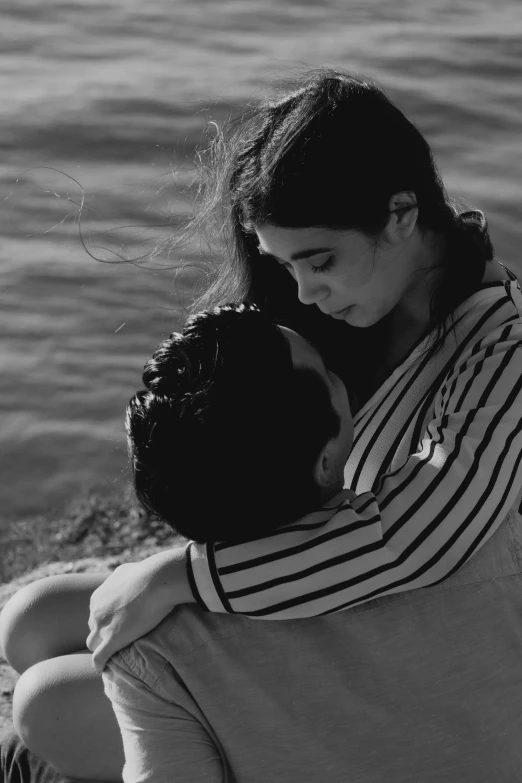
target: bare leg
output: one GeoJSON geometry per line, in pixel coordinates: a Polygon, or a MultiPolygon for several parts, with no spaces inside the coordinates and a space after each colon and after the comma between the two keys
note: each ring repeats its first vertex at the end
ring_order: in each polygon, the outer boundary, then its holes
{"type": "Polygon", "coordinates": [[[86,639],[89,633],[88,623],[90,595],[107,578],[108,574],[91,574],[71,574],[46,577],[23,587],[8,601],[0,616],[0,646],[7,661],[20,674],[35,663],[62,655],[86,650],[86,639]]]}
{"type": "Polygon", "coordinates": [[[109,700],[105,695],[101,676],[93,668],[90,654],[72,654],[37,663],[22,674],[16,686],[13,701],[13,719],[14,727],[26,746],[38,756],[48,762],[65,777],[96,781],[121,782],[124,756],[120,731],[109,700]]]}
{"type": "Polygon", "coordinates": [[[24,587],[9,600],[0,616],[0,644],[5,658],[21,676],[15,688],[13,703],[13,723],[24,743],[38,756],[51,764],[64,776],[81,780],[120,781],[124,760],[121,736],[110,702],[104,694],[101,676],[93,669],[90,654],[74,654],[84,650],[88,632],[89,603],[91,594],[106,578],[108,574],[71,574],[47,577],[24,587]]]}

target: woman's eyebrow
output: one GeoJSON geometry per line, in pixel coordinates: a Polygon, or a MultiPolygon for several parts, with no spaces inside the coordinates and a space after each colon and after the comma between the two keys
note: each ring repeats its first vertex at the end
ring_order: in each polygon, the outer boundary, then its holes
{"type": "Polygon", "coordinates": [[[331,252],[333,248],[327,247],[318,247],[306,250],[300,251],[291,255],[291,260],[299,260],[304,259],[320,254],[327,252],[331,252]]]}
{"type": "MultiPolygon", "coordinates": [[[[315,248],[312,248],[294,253],[292,254],[290,258],[295,261],[309,258],[313,256],[332,251],[332,247],[319,247],[315,248]]],[[[281,259],[266,251],[258,244],[257,248],[260,254],[265,255],[271,256],[284,263],[281,259]]]]}

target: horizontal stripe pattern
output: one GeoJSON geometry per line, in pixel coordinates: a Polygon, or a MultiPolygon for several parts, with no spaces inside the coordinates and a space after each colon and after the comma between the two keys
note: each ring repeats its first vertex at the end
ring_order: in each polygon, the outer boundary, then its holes
{"type": "Polygon", "coordinates": [[[345,486],[349,487],[325,508],[255,541],[236,545],[190,546],[191,576],[200,602],[212,611],[240,613],[258,618],[287,619],[327,614],[382,596],[436,584],[461,567],[491,536],[514,505],[522,487],[522,292],[513,274],[509,282],[484,285],[456,311],[456,333],[448,335],[444,350],[427,362],[420,344],[356,415],[354,445],[345,471],[345,486]]]}

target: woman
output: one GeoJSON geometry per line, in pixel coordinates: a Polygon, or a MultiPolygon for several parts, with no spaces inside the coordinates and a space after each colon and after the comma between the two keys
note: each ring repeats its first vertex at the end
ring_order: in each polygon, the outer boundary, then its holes
{"type": "MultiPolygon", "coordinates": [[[[358,399],[354,447],[347,464],[344,483],[359,495],[353,509],[375,530],[375,551],[388,551],[394,561],[369,579],[349,580],[352,556],[348,536],[330,534],[328,527],[231,546],[181,548],[117,570],[92,594],[89,646],[100,671],[111,654],[153,628],[176,604],[196,599],[211,611],[232,611],[270,619],[326,614],[392,591],[408,590],[446,578],[476,552],[518,505],[522,485],[521,296],[515,277],[494,260],[483,216],[477,212],[459,214],[444,189],[425,138],[376,86],[333,71],[308,73],[294,91],[257,108],[233,126],[231,137],[215,142],[208,199],[196,226],[215,218],[226,248],[217,279],[194,309],[225,301],[250,299],[314,342],[358,399]],[[294,573],[303,572],[300,581],[288,580],[288,557],[294,573]],[[261,557],[254,575],[248,563],[261,557]]],[[[41,661],[20,679],[15,696],[15,722],[27,744],[64,774],[119,781],[122,759],[118,729],[87,655],[52,658],[83,649],[90,596],[104,577],[88,576],[45,580],[15,597],[3,616],[2,642],[9,662],[20,671],[41,661]],[[78,739],[94,723],[98,732],[85,747],[78,739]],[[44,716],[62,716],[59,732],[44,716]],[[73,704],[85,705],[79,717],[73,704]]]]}

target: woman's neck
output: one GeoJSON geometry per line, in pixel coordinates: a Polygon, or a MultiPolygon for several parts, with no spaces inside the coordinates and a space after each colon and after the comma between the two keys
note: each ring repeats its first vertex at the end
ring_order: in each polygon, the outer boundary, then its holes
{"type": "Polygon", "coordinates": [[[421,330],[428,326],[430,318],[430,302],[434,291],[443,272],[443,261],[446,250],[445,238],[429,230],[419,230],[412,236],[413,244],[409,249],[411,256],[411,266],[410,281],[401,299],[393,310],[393,318],[399,331],[421,330]]]}
{"type": "Polygon", "coordinates": [[[430,230],[419,231],[415,235],[413,247],[408,248],[412,258],[410,282],[401,299],[389,315],[388,324],[390,338],[387,353],[389,360],[388,364],[397,365],[421,337],[429,331],[430,323],[430,305],[434,291],[443,272],[442,261],[445,250],[445,240],[430,230]]]}

